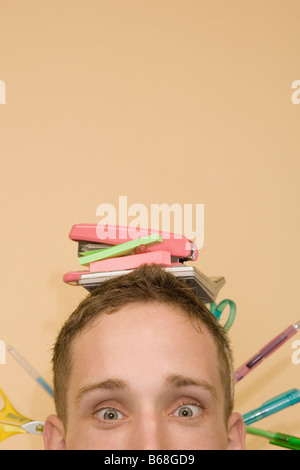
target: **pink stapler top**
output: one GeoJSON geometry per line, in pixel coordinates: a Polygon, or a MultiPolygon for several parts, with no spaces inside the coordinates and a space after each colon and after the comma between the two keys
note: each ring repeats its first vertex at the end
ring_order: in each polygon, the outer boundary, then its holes
{"type": "Polygon", "coordinates": [[[76,224],[70,229],[69,238],[75,241],[81,241],[97,243],[104,243],[110,245],[115,245],[127,242],[134,239],[145,237],[152,234],[159,234],[164,240],[160,243],[147,247],[147,252],[150,252],[160,250],[168,251],[172,256],[184,259],[196,260],[198,257],[198,249],[196,244],[186,238],[185,236],[157,230],[120,226],[93,224],[76,224]]]}

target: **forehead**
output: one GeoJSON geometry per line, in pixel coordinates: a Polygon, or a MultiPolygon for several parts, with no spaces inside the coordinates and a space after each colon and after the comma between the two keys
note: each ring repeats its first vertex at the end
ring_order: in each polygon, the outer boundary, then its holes
{"type": "Polygon", "coordinates": [[[195,376],[214,384],[217,389],[222,389],[220,379],[217,349],[213,339],[205,326],[201,324],[201,332],[181,309],[154,302],[129,304],[113,314],[102,314],[83,332],[74,341],[72,347],[72,369],[70,381],[70,388],[84,386],[86,382],[98,380],[106,376],[114,376],[123,377],[136,386],[142,378],[144,384],[148,381],[151,386],[159,387],[167,373],[174,373],[195,376]]]}

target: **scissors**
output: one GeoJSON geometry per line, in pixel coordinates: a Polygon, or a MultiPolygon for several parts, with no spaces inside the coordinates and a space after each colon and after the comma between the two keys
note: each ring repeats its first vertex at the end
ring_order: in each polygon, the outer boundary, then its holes
{"type": "Polygon", "coordinates": [[[236,305],[233,301],[228,299],[225,299],[218,304],[214,303],[210,303],[210,310],[212,314],[216,317],[219,322],[221,320],[220,319],[226,306],[229,306],[229,315],[227,320],[224,326],[224,328],[227,332],[230,329],[235,319],[236,315],[236,305]]]}
{"type": "Polygon", "coordinates": [[[12,435],[21,433],[25,434],[27,433],[39,435],[43,435],[44,423],[40,421],[34,421],[18,413],[13,407],[10,403],[7,397],[0,387],[0,394],[4,401],[4,406],[0,412],[0,442],[12,435]]]}

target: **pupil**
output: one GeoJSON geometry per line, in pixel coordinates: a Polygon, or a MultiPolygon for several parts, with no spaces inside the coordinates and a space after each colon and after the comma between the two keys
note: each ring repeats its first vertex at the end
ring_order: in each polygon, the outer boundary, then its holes
{"type": "Polygon", "coordinates": [[[117,418],[116,414],[115,412],[110,410],[111,411],[106,411],[104,414],[104,419],[111,420],[113,420],[117,418]]]}
{"type": "Polygon", "coordinates": [[[180,413],[181,416],[184,417],[191,417],[192,415],[192,413],[190,409],[188,408],[183,408],[180,413]]]}

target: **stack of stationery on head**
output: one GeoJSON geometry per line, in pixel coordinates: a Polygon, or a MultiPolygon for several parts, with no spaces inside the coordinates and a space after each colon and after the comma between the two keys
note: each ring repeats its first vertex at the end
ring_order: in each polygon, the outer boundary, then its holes
{"type": "Polygon", "coordinates": [[[78,256],[79,264],[87,269],[81,271],[71,272],[64,275],[64,282],[73,285],[80,285],[90,291],[97,287],[101,282],[126,273],[144,264],[158,264],[179,278],[183,279],[194,288],[196,293],[204,303],[214,302],[221,288],[225,283],[224,277],[208,277],[192,266],[186,266],[185,261],[195,261],[198,256],[198,250],[196,245],[185,237],[167,232],[139,228],[93,224],[79,224],[72,227],[69,236],[71,240],[78,242],[78,256]]]}

